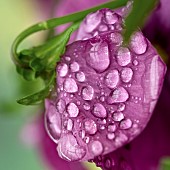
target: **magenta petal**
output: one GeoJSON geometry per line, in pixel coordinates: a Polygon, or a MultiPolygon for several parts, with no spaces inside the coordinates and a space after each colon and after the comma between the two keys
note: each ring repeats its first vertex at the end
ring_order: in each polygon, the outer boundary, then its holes
{"type": "Polygon", "coordinates": [[[137,32],[132,36],[129,47],[123,47],[121,35],[123,18],[115,12],[108,9],[103,9],[87,16],[86,20],[81,24],[86,23],[83,27],[93,38],[73,43],[67,47],[66,51],[56,69],[57,73],[57,95],[56,99],[46,101],[46,124],[47,130],[54,142],[58,144],[57,149],[60,157],[68,161],[79,161],[92,159],[97,156],[106,154],[116,150],[133,140],[146,126],[151,116],[161,90],[166,69],[166,67],[154,48],[141,32],[137,32]],[[105,23],[109,30],[102,32],[95,37],[90,33],[105,23]],[[90,21],[95,19],[95,23],[90,21]]]}

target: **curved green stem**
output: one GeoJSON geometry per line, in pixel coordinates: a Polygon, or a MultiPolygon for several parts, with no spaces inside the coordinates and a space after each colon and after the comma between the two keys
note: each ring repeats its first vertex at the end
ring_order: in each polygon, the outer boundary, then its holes
{"type": "Polygon", "coordinates": [[[12,47],[12,52],[13,60],[16,65],[20,65],[20,63],[17,54],[17,49],[19,45],[24,39],[30,35],[39,31],[51,29],[57,26],[71,22],[73,22],[81,20],[88,14],[97,10],[104,8],[112,8],[110,9],[118,8],[124,6],[125,6],[128,1],[129,0],[115,0],[95,7],[82,11],[68,15],[58,18],[51,19],[43,22],[38,23],[28,28],[20,34],[17,37],[14,41],[12,47]]]}

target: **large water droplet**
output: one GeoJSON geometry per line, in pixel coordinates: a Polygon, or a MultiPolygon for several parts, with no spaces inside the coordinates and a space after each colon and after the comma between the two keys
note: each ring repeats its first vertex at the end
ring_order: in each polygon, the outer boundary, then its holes
{"type": "Polygon", "coordinates": [[[74,62],[70,64],[70,68],[72,72],[76,72],[79,71],[79,67],[80,67],[78,63],[76,62],[74,62]]]}
{"type": "Polygon", "coordinates": [[[103,147],[101,142],[96,140],[97,141],[92,141],[91,146],[91,150],[94,155],[95,156],[96,156],[100,155],[103,151],[103,147]]]}
{"type": "Polygon", "coordinates": [[[116,88],[114,91],[113,91],[111,99],[110,99],[112,103],[116,103],[125,102],[129,97],[129,95],[125,88],[121,87],[116,88]]]}
{"type": "Polygon", "coordinates": [[[122,81],[127,83],[132,79],[133,73],[132,69],[127,67],[126,67],[122,69],[121,73],[121,77],[122,81]]]}
{"type": "Polygon", "coordinates": [[[45,118],[46,129],[49,135],[54,142],[57,143],[60,138],[61,132],[61,118],[60,114],[53,105],[51,105],[47,108],[49,109],[46,109],[45,118]]]}
{"type": "Polygon", "coordinates": [[[131,55],[129,49],[125,47],[120,47],[118,51],[116,56],[118,64],[121,66],[125,66],[129,64],[131,61],[131,55]]]}
{"type": "Polygon", "coordinates": [[[132,121],[129,119],[125,119],[121,121],[120,124],[120,129],[128,129],[132,127],[132,121]]]}
{"type": "Polygon", "coordinates": [[[86,22],[87,26],[85,28],[87,32],[91,32],[100,24],[102,16],[101,12],[97,11],[97,12],[87,15],[86,20],[86,22]]]}
{"type": "Polygon", "coordinates": [[[58,153],[60,157],[68,161],[76,161],[80,160],[84,157],[86,152],[85,148],[84,148],[78,144],[76,138],[71,134],[67,134],[63,136],[62,137],[59,141],[57,148],[58,153]]]}
{"type": "Polygon", "coordinates": [[[70,119],[68,119],[67,124],[67,130],[71,131],[73,127],[73,121],[70,119]]]}
{"type": "Polygon", "coordinates": [[[144,54],[146,52],[147,48],[147,43],[145,38],[142,34],[141,32],[137,32],[133,34],[131,39],[130,46],[133,51],[137,54],[140,55],[140,54],[144,54]]]}
{"type": "Polygon", "coordinates": [[[68,66],[64,63],[60,63],[62,64],[58,65],[57,70],[60,77],[65,77],[67,75],[68,71],[68,66]]]}
{"type": "Polygon", "coordinates": [[[67,107],[67,112],[68,112],[70,117],[77,117],[79,113],[79,110],[76,104],[74,103],[69,103],[67,107]]]}
{"type": "Polygon", "coordinates": [[[125,118],[124,117],[124,116],[122,112],[115,112],[113,115],[113,120],[116,121],[120,121],[125,118]]]}
{"type": "Polygon", "coordinates": [[[78,87],[74,79],[72,78],[66,78],[64,82],[64,90],[69,93],[74,93],[78,91],[78,87]]]}
{"type": "Polygon", "coordinates": [[[95,103],[97,104],[94,104],[93,113],[95,116],[100,118],[104,118],[108,115],[107,114],[105,107],[101,104],[99,103],[95,103]]]}
{"type": "Polygon", "coordinates": [[[113,12],[109,11],[108,10],[105,14],[105,20],[107,24],[114,24],[118,21],[118,17],[117,14],[113,14],[113,12]]]}
{"type": "Polygon", "coordinates": [[[96,133],[97,131],[97,126],[95,122],[91,119],[86,119],[84,123],[84,127],[86,132],[92,135],[96,133]]]}
{"type": "Polygon", "coordinates": [[[56,107],[59,113],[63,113],[65,109],[66,105],[65,101],[63,99],[59,99],[59,100],[56,105],[56,107]]]}
{"type": "Polygon", "coordinates": [[[94,93],[94,89],[90,86],[85,86],[87,87],[83,87],[82,90],[82,98],[85,100],[92,100],[94,93]]]}
{"type": "Polygon", "coordinates": [[[77,72],[75,76],[76,78],[79,82],[84,82],[85,80],[85,74],[82,72],[78,72],[78,74],[77,72]]]}
{"type": "Polygon", "coordinates": [[[118,70],[111,70],[110,72],[106,74],[105,79],[105,84],[110,88],[115,88],[117,85],[119,81],[119,75],[118,70]]]}
{"type": "Polygon", "coordinates": [[[101,72],[105,71],[108,67],[110,63],[109,53],[108,44],[105,42],[101,42],[99,43],[93,44],[92,48],[90,50],[89,55],[87,55],[86,60],[89,65],[94,69],[99,72],[101,72]]]}

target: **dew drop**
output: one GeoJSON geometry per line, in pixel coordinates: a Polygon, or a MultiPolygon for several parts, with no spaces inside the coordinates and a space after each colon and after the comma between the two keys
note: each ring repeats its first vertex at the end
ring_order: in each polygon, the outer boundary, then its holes
{"type": "Polygon", "coordinates": [[[113,140],[115,138],[115,134],[113,133],[109,133],[108,132],[107,137],[109,140],[113,140]]]}
{"type": "Polygon", "coordinates": [[[73,121],[70,119],[68,119],[67,124],[67,129],[68,131],[72,131],[73,125],[73,121]]]}
{"type": "Polygon", "coordinates": [[[61,77],[65,77],[67,75],[68,71],[68,66],[64,63],[60,63],[62,64],[58,65],[57,70],[59,76],[61,77]]]}
{"type": "Polygon", "coordinates": [[[52,140],[56,143],[58,143],[59,138],[60,140],[61,132],[61,118],[60,114],[53,105],[51,105],[46,109],[45,118],[45,123],[47,132],[52,140]]]}
{"type": "Polygon", "coordinates": [[[86,132],[92,135],[96,133],[97,131],[97,126],[95,122],[91,119],[86,119],[84,123],[84,127],[86,132]]]}
{"type": "Polygon", "coordinates": [[[89,85],[90,86],[86,86],[82,88],[82,98],[85,100],[92,100],[92,99],[94,95],[94,89],[89,85]]]}
{"type": "Polygon", "coordinates": [[[84,140],[86,144],[88,144],[90,140],[91,139],[87,136],[85,136],[84,140]]]}
{"type": "Polygon", "coordinates": [[[65,101],[63,99],[59,99],[59,100],[56,105],[56,107],[59,113],[63,113],[65,109],[66,105],[65,101]]]}
{"type": "Polygon", "coordinates": [[[77,72],[75,76],[76,78],[79,82],[84,82],[85,80],[85,74],[82,72],[78,72],[78,74],[77,72]]]}
{"type": "Polygon", "coordinates": [[[90,105],[88,103],[84,103],[83,106],[84,109],[86,110],[90,110],[90,105]]]}
{"type": "Polygon", "coordinates": [[[115,112],[113,115],[113,120],[116,121],[120,121],[125,118],[124,117],[124,116],[122,112],[115,112]]]}
{"type": "Polygon", "coordinates": [[[108,169],[112,168],[113,164],[111,159],[107,158],[105,161],[105,164],[104,165],[106,169],[108,169]]]}
{"type": "Polygon", "coordinates": [[[136,60],[134,60],[133,63],[136,67],[138,65],[138,61],[136,60]]]}
{"type": "Polygon", "coordinates": [[[101,118],[105,118],[107,115],[106,109],[105,108],[102,104],[98,103],[97,103],[95,104],[94,105],[93,112],[94,116],[101,118]]]}
{"type": "Polygon", "coordinates": [[[125,88],[121,87],[116,88],[114,91],[113,90],[111,101],[112,103],[116,103],[125,102],[129,97],[129,95],[125,88]]]}
{"type": "Polygon", "coordinates": [[[118,111],[124,111],[126,106],[125,105],[124,103],[120,103],[118,106],[117,112],[118,111]]]}
{"type": "Polygon", "coordinates": [[[119,75],[118,70],[112,70],[106,74],[105,79],[105,84],[110,88],[115,88],[117,85],[119,81],[119,75]]]}
{"type": "Polygon", "coordinates": [[[66,78],[64,82],[64,90],[69,93],[74,93],[78,91],[78,87],[74,79],[72,78],[66,78]]]}
{"type": "Polygon", "coordinates": [[[147,43],[145,38],[142,34],[141,32],[137,32],[133,34],[131,39],[130,46],[133,51],[137,54],[140,55],[140,54],[144,54],[146,52],[147,48],[147,43]]]}
{"type": "Polygon", "coordinates": [[[77,117],[79,113],[79,110],[76,104],[74,103],[69,103],[67,107],[67,112],[68,112],[70,117],[77,117]]]}
{"type": "Polygon", "coordinates": [[[108,29],[107,25],[100,25],[99,27],[99,31],[102,32],[104,32],[108,30],[108,29]]]}
{"type": "Polygon", "coordinates": [[[70,64],[70,68],[72,72],[76,72],[79,71],[79,67],[80,67],[78,63],[76,62],[74,62],[70,64]]]}
{"type": "Polygon", "coordinates": [[[112,43],[119,45],[121,45],[123,41],[123,38],[121,34],[116,32],[110,34],[110,39],[112,43]]]}
{"type": "Polygon", "coordinates": [[[116,125],[115,124],[111,124],[109,125],[108,126],[108,132],[115,132],[116,128],[116,125]]]}
{"type": "Polygon", "coordinates": [[[121,74],[121,78],[123,82],[127,83],[132,79],[133,73],[132,69],[127,67],[126,67],[122,69],[121,74]]]}
{"type": "Polygon", "coordinates": [[[57,148],[58,153],[61,158],[66,160],[69,161],[76,161],[80,160],[85,156],[86,152],[85,148],[79,145],[77,142],[76,138],[71,134],[65,134],[59,141],[57,148]]]}
{"type": "Polygon", "coordinates": [[[129,119],[125,119],[121,121],[120,124],[120,129],[128,129],[132,127],[132,121],[129,119]]]}
{"type": "Polygon", "coordinates": [[[131,61],[131,55],[129,49],[125,47],[120,47],[118,51],[116,56],[118,64],[121,66],[125,66],[129,64],[131,61]]]}
{"type": "Polygon", "coordinates": [[[117,15],[112,13],[111,11],[107,11],[105,14],[105,20],[107,24],[115,24],[118,20],[118,16],[117,15]]]}
{"type": "Polygon", "coordinates": [[[96,140],[97,141],[92,141],[91,146],[91,150],[94,155],[95,156],[99,156],[103,151],[103,147],[101,142],[96,140]]]}
{"type": "Polygon", "coordinates": [[[89,55],[87,55],[86,60],[89,65],[95,70],[99,72],[101,72],[105,71],[108,67],[110,63],[109,53],[108,44],[105,42],[99,42],[101,43],[97,43],[93,44],[93,45],[90,50],[89,55]]]}

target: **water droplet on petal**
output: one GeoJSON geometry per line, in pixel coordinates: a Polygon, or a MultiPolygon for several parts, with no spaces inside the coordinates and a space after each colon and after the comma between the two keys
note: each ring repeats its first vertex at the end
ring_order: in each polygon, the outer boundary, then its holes
{"type": "Polygon", "coordinates": [[[107,158],[105,161],[105,165],[104,163],[105,168],[109,170],[111,168],[113,168],[111,167],[115,164],[113,164],[111,159],[107,158]]]}
{"type": "Polygon", "coordinates": [[[121,87],[119,87],[115,89],[112,94],[111,102],[114,103],[118,103],[127,101],[127,100],[129,97],[129,95],[125,88],[121,87]]]}
{"type": "Polygon", "coordinates": [[[95,122],[91,119],[86,119],[84,123],[84,127],[86,132],[92,135],[96,133],[97,131],[97,126],[95,122]]]}
{"type": "Polygon", "coordinates": [[[115,124],[111,124],[109,125],[108,126],[108,132],[115,132],[116,128],[116,125],[115,124]]]}
{"type": "Polygon", "coordinates": [[[57,70],[60,77],[65,77],[67,75],[68,71],[68,66],[64,63],[60,63],[62,64],[58,65],[57,70]]]}
{"type": "Polygon", "coordinates": [[[100,118],[104,118],[108,115],[107,114],[105,107],[101,104],[99,103],[95,103],[97,104],[94,104],[93,113],[95,116],[100,118]]]}
{"type": "Polygon", "coordinates": [[[124,116],[122,112],[115,112],[113,115],[113,120],[116,121],[120,121],[125,118],[124,117],[124,116]]]}
{"type": "Polygon", "coordinates": [[[94,155],[95,156],[99,156],[103,151],[103,147],[101,142],[96,140],[97,141],[92,141],[91,146],[91,150],[94,155]]]}
{"type": "Polygon", "coordinates": [[[136,67],[138,65],[138,61],[136,60],[134,60],[133,63],[136,67]]]}
{"type": "Polygon", "coordinates": [[[59,141],[57,148],[58,153],[60,157],[68,161],[76,161],[80,160],[85,156],[86,152],[85,148],[84,148],[78,144],[76,138],[71,134],[67,134],[63,136],[59,141]]]}
{"type": "Polygon", "coordinates": [[[52,140],[56,143],[58,143],[59,138],[60,140],[61,132],[61,118],[60,114],[53,105],[51,105],[47,108],[49,109],[46,109],[45,118],[46,129],[48,133],[52,140]]]}
{"type": "Polygon", "coordinates": [[[86,104],[83,104],[83,108],[86,110],[90,110],[90,105],[88,103],[84,103],[86,104]]]}
{"type": "Polygon", "coordinates": [[[110,39],[112,43],[119,45],[121,45],[123,41],[123,38],[121,34],[116,32],[110,34],[110,39]]]}
{"type": "Polygon", "coordinates": [[[94,93],[94,89],[90,86],[85,86],[87,87],[83,87],[82,90],[82,98],[85,100],[92,100],[94,93]]]}
{"type": "Polygon", "coordinates": [[[76,62],[74,62],[70,64],[70,68],[72,72],[76,72],[79,71],[79,67],[80,67],[78,63],[76,62]]]}
{"type": "Polygon", "coordinates": [[[105,42],[102,42],[94,44],[90,50],[89,55],[87,55],[86,60],[89,65],[94,69],[99,72],[101,72],[105,71],[108,67],[110,63],[109,53],[108,44],[105,42]]]}
{"type": "Polygon", "coordinates": [[[120,103],[118,106],[117,112],[118,111],[124,111],[125,109],[125,104],[124,103],[120,103]]]}
{"type": "Polygon", "coordinates": [[[114,12],[108,11],[105,13],[105,19],[107,24],[115,24],[118,20],[118,16],[115,14],[112,13],[114,12]]]}
{"type": "Polygon", "coordinates": [[[68,119],[67,124],[67,130],[71,131],[73,127],[73,121],[70,119],[68,119]]]}
{"type": "Polygon", "coordinates": [[[69,103],[67,107],[67,112],[68,112],[70,117],[77,117],[79,113],[79,110],[76,104],[74,103],[69,103]]]}
{"type": "Polygon", "coordinates": [[[99,27],[99,31],[102,32],[104,32],[108,30],[108,29],[107,25],[100,25],[99,27]]]}
{"type": "Polygon", "coordinates": [[[105,79],[105,84],[110,88],[115,88],[117,85],[119,81],[119,75],[118,70],[111,70],[110,72],[106,74],[105,79]]]}
{"type": "Polygon", "coordinates": [[[115,134],[113,133],[109,133],[108,132],[107,137],[109,140],[113,140],[115,138],[115,134]]]}
{"type": "Polygon", "coordinates": [[[118,51],[116,56],[118,64],[121,66],[125,66],[129,64],[131,61],[131,55],[129,49],[125,47],[120,47],[118,51]]]}
{"type": "Polygon", "coordinates": [[[133,34],[131,39],[130,46],[133,51],[137,54],[140,55],[140,54],[144,54],[146,52],[147,48],[147,43],[145,38],[142,34],[141,32],[137,32],[133,34]]]}
{"type": "Polygon", "coordinates": [[[69,93],[74,93],[78,91],[78,87],[74,79],[72,78],[66,78],[64,82],[64,90],[69,93]]]}
{"type": "Polygon", "coordinates": [[[86,81],[85,80],[85,74],[82,72],[78,72],[77,74],[76,72],[76,76],[75,74],[77,81],[82,82],[86,81]]]}
{"type": "Polygon", "coordinates": [[[122,81],[127,83],[128,82],[132,79],[133,73],[132,69],[127,67],[126,67],[122,69],[121,73],[121,77],[122,81]]]}
{"type": "Polygon", "coordinates": [[[132,127],[132,121],[129,119],[125,119],[121,121],[120,124],[120,129],[128,129],[132,127]]]}
{"type": "Polygon", "coordinates": [[[89,25],[85,27],[85,28],[87,32],[91,32],[100,24],[102,16],[101,12],[97,11],[97,12],[87,15],[86,20],[86,24],[89,25]]]}
{"type": "Polygon", "coordinates": [[[65,109],[66,105],[65,101],[63,99],[59,99],[59,100],[56,105],[56,107],[59,113],[63,113],[65,109]]]}

